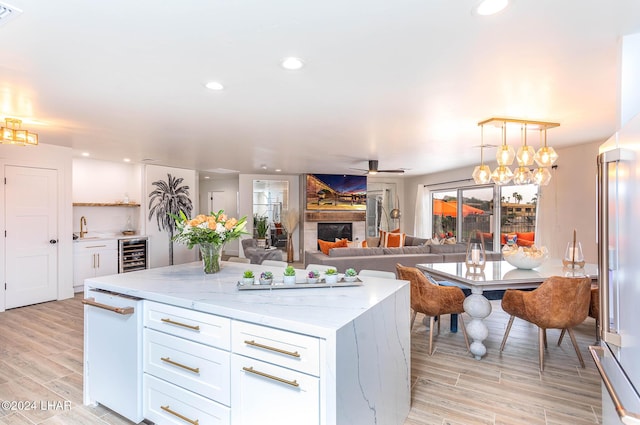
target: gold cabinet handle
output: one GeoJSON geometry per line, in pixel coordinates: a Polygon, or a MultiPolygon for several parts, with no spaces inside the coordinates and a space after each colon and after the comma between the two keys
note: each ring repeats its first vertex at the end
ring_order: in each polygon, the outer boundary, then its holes
{"type": "Polygon", "coordinates": [[[294,357],[299,358],[301,357],[299,353],[297,351],[293,352],[284,350],[278,348],[272,347],[258,343],[257,343],[253,340],[245,340],[244,342],[245,344],[264,349],[276,352],[294,357]]]}
{"type": "Polygon", "coordinates": [[[161,409],[179,418],[184,421],[189,423],[193,425],[197,425],[199,424],[199,420],[198,419],[194,420],[174,411],[167,405],[168,406],[161,406],[161,409]]]}
{"type": "Polygon", "coordinates": [[[129,315],[134,313],[134,307],[116,307],[100,303],[95,301],[95,298],[86,298],[82,300],[82,304],[88,305],[107,310],[123,315],[129,315]]]}
{"type": "Polygon", "coordinates": [[[286,384],[295,387],[299,387],[299,385],[296,380],[293,380],[293,381],[282,378],[272,375],[253,369],[253,367],[243,367],[243,370],[250,373],[254,374],[286,384]]]}
{"type": "Polygon", "coordinates": [[[197,325],[190,325],[179,322],[174,321],[168,318],[161,318],[162,322],[187,328],[195,331],[199,331],[200,327],[197,325]]]}
{"type": "Polygon", "coordinates": [[[161,357],[162,361],[181,368],[185,369],[194,373],[199,374],[200,372],[199,368],[195,367],[197,368],[190,367],[174,361],[172,360],[168,357],[161,357]]]}

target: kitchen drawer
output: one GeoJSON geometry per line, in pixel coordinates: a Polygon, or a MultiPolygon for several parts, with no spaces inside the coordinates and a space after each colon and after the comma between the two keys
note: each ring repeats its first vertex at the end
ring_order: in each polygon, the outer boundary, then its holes
{"type": "Polygon", "coordinates": [[[187,424],[208,425],[230,425],[230,409],[227,407],[147,374],[144,374],[144,401],[143,410],[145,418],[157,424],[183,425],[187,424]]]}
{"type": "Polygon", "coordinates": [[[230,404],[230,352],[224,351],[170,335],[147,328],[144,332],[145,349],[144,362],[144,372],[148,373],[184,388],[226,405],[230,404]]]}
{"type": "Polygon", "coordinates": [[[234,425],[279,424],[277,425],[317,425],[320,421],[320,404],[319,385],[320,378],[277,366],[257,360],[233,354],[231,362],[232,392],[232,421],[234,425]]]}
{"type": "Polygon", "coordinates": [[[226,350],[230,350],[230,319],[182,308],[149,301],[145,303],[145,326],[156,330],[204,344],[226,350]]]}
{"type": "Polygon", "coordinates": [[[235,353],[272,363],[295,370],[317,376],[319,375],[320,342],[317,338],[259,325],[238,321],[234,321],[232,325],[232,351],[235,353]]]}
{"type": "Polygon", "coordinates": [[[73,246],[74,254],[79,254],[83,252],[91,251],[104,250],[118,250],[117,241],[114,239],[97,239],[93,240],[79,241],[74,242],[73,246]]]}

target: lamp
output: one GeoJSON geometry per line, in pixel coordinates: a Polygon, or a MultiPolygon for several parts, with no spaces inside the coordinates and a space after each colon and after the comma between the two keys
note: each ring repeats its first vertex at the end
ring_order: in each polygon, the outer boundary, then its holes
{"type": "MultiPolygon", "coordinates": [[[[496,160],[499,166],[490,174],[490,178],[496,185],[504,185],[513,180],[514,184],[519,185],[533,183],[540,185],[547,185],[551,179],[551,174],[548,169],[557,160],[558,156],[554,149],[548,146],[546,136],[547,129],[557,127],[559,123],[498,117],[494,117],[477,123],[482,128],[487,124],[492,124],[496,127],[500,126],[502,131],[502,142],[496,154],[496,160]],[[506,128],[509,124],[519,124],[521,128],[521,137],[522,143],[516,153],[515,149],[507,144],[506,137],[506,128]],[[542,141],[540,149],[536,152],[531,146],[527,145],[527,131],[534,128],[539,129],[542,141]],[[518,166],[513,173],[509,167],[516,158],[518,162],[518,166]],[[539,167],[534,172],[529,168],[535,161],[539,167]]],[[[488,167],[484,164],[482,150],[485,142],[481,144],[481,164],[475,167],[472,176],[477,184],[485,184],[489,182],[484,175],[488,172],[488,167]]]]}
{"type": "Polygon", "coordinates": [[[5,118],[5,126],[0,126],[0,133],[2,138],[1,140],[2,144],[11,144],[25,146],[25,145],[34,146],[38,145],[38,134],[21,129],[22,120],[13,118],[5,118]]]}
{"type": "Polygon", "coordinates": [[[396,204],[389,214],[389,217],[394,220],[398,220],[398,227],[399,229],[400,225],[399,221],[401,216],[401,212],[399,208],[399,199],[397,193],[396,194],[396,204]]]}

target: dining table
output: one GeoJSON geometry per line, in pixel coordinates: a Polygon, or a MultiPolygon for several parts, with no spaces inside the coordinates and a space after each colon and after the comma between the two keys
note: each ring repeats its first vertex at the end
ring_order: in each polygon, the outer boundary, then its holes
{"type": "Polygon", "coordinates": [[[472,319],[466,326],[467,335],[472,339],[470,350],[475,359],[480,360],[485,355],[487,351],[484,341],[489,335],[489,330],[483,320],[491,313],[492,307],[487,294],[496,291],[511,289],[535,289],[547,279],[552,276],[579,277],[590,277],[593,283],[597,283],[598,270],[596,264],[587,263],[582,267],[564,266],[562,259],[548,259],[538,267],[531,269],[520,269],[510,264],[506,261],[487,261],[483,267],[469,266],[464,262],[438,263],[420,263],[415,266],[441,284],[452,285],[471,290],[471,294],[464,299],[464,310],[472,319]]]}

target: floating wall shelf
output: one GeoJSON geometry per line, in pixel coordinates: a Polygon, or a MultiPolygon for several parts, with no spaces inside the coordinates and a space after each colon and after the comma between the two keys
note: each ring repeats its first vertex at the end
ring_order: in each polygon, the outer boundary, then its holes
{"type": "Polygon", "coordinates": [[[141,205],[138,203],[74,203],[71,205],[75,206],[104,207],[138,207],[141,205]]]}

